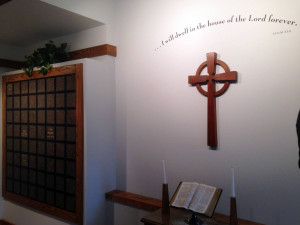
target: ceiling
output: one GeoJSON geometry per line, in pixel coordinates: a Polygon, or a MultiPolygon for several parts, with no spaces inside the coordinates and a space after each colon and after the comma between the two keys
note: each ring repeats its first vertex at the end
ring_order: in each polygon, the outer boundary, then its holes
{"type": "Polygon", "coordinates": [[[38,0],[13,0],[9,1],[5,0],[0,0],[0,44],[4,44],[24,47],[41,41],[48,40],[82,31],[91,28],[103,25],[103,23],[77,14],[38,0]]]}

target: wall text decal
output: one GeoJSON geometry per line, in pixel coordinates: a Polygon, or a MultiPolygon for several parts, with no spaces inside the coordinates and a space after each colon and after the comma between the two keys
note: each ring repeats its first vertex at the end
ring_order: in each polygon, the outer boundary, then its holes
{"type": "MultiPolygon", "coordinates": [[[[186,27],[181,30],[171,34],[166,38],[162,39],[160,43],[160,46],[155,49],[155,51],[156,51],[162,47],[167,45],[175,40],[179,38],[187,35],[194,32],[205,29],[205,28],[214,27],[231,23],[239,23],[254,22],[263,23],[278,24],[285,25],[290,27],[294,27],[297,26],[297,22],[293,20],[287,19],[283,19],[275,15],[271,14],[266,14],[262,16],[247,15],[249,16],[236,15],[233,15],[229,18],[225,19],[213,20],[208,19],[205,23],[201,22],[195,25],[186,27]]],[[[284,34],[290,33],[292,29],[287,29],[285,30],[281,30],[273,32],[273,35],[284,34]]]]}

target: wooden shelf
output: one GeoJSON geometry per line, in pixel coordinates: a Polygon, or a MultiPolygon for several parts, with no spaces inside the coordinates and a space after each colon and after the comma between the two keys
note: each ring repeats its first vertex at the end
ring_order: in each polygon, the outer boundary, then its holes
{"type": "Polygon", "coordinates": [[[0,6],[10,1],[12,0],[0,0],[0,6]]]}
{"type": "Polygon", "coordinates": [[[108,55],[116,57],[117,55],[116,47],[108,44],[103,44],[105,45],[101,45],[88,48],[70,52],[71,60],[86,58],[97,57],[97,56],[108,55]]]}
{"type": "MultiPolygon", "coordinates": [[[[104,45],[100,45],[88,48],[78,50],[69,52],[70,56],[69,60],[73,60],[85,58],[90,58],[99,56],[108,55],[115,57],[117,56],[117,50],[116,46],[111,45],[107,44],[102,44],[104,45]]],[[[27,65],[23,62],[17,61],[4,59],[0,59],[0,67],[5,67],[19,69],[27,65]]]]}
{"type": "Polygon", "coordinates": [[[21,69],[24,65],[25,64],[19,61],[9,60],[4,59],[0,59],[0,67],[5,67],[10,68],[21,69]]]}
{"type": "Polygon", "coordinates": [[[105,198],[116,202],[125,204],[130,206],[149,211],[154,211],[162,207],[162,202],[161,200],[148,197],[145,196],[132,193],[118,190],[114,190],[105,194],[105,198]]]}
{"type": "MultiPolygon", "coordinates": [[[[149,211],[153,211],[157,210],[162,207],[162,202],[161,200],[145,196],[119,190],[115,190],[108,192],[105,194],[105,198],[109,200],[111,200],[115,202],[125,204],[129,206],[149,211]]],[[[221,222],[230,224],[229,223],[229,216],[224,215],[216,213],[214,213],[212,217],[215,220],[221,222]]],[[[263,224],[254,222],[242,219],[238,219],[238,224],[241,225],[265,225],[263,224]]]]}
{"type": "Polygon", "coordinates": [[[14,224],[2,219],[0,219],[0,225],[16,225],[14,224]]]}

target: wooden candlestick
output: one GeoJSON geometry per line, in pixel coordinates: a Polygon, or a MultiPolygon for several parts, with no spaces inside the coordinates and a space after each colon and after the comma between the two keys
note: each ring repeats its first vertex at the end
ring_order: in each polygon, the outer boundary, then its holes
{"type": "Polygon", "coordinates": [[[230,202],[230,225],[238,225],[237,214],[236,199],[235,197],[231,197],[230,202]]]}
{"type": "Polygon", "coordinates": [[[168,186],[169,185],[164,183],[162,189],[162,211],[161,209],[162,214],[168,214],[170,213],[169,200],[168,186]]]}

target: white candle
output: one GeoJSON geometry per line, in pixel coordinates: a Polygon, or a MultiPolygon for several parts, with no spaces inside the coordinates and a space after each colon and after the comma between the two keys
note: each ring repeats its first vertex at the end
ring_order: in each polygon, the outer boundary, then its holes
{"type": "Polygon", "coordinates": [[[162,159],[163,173],[163,183],[166,184],[167,184],[166,174],[165,165],[164,159],[163,161],[162,159]]]}
{"type": "Polygon", "coordinates": [[[231,168],[232,172],[232,192],[231,197],[236,197],[235,194],[235,185],[234,172],[234,168],[231,168]]]}

